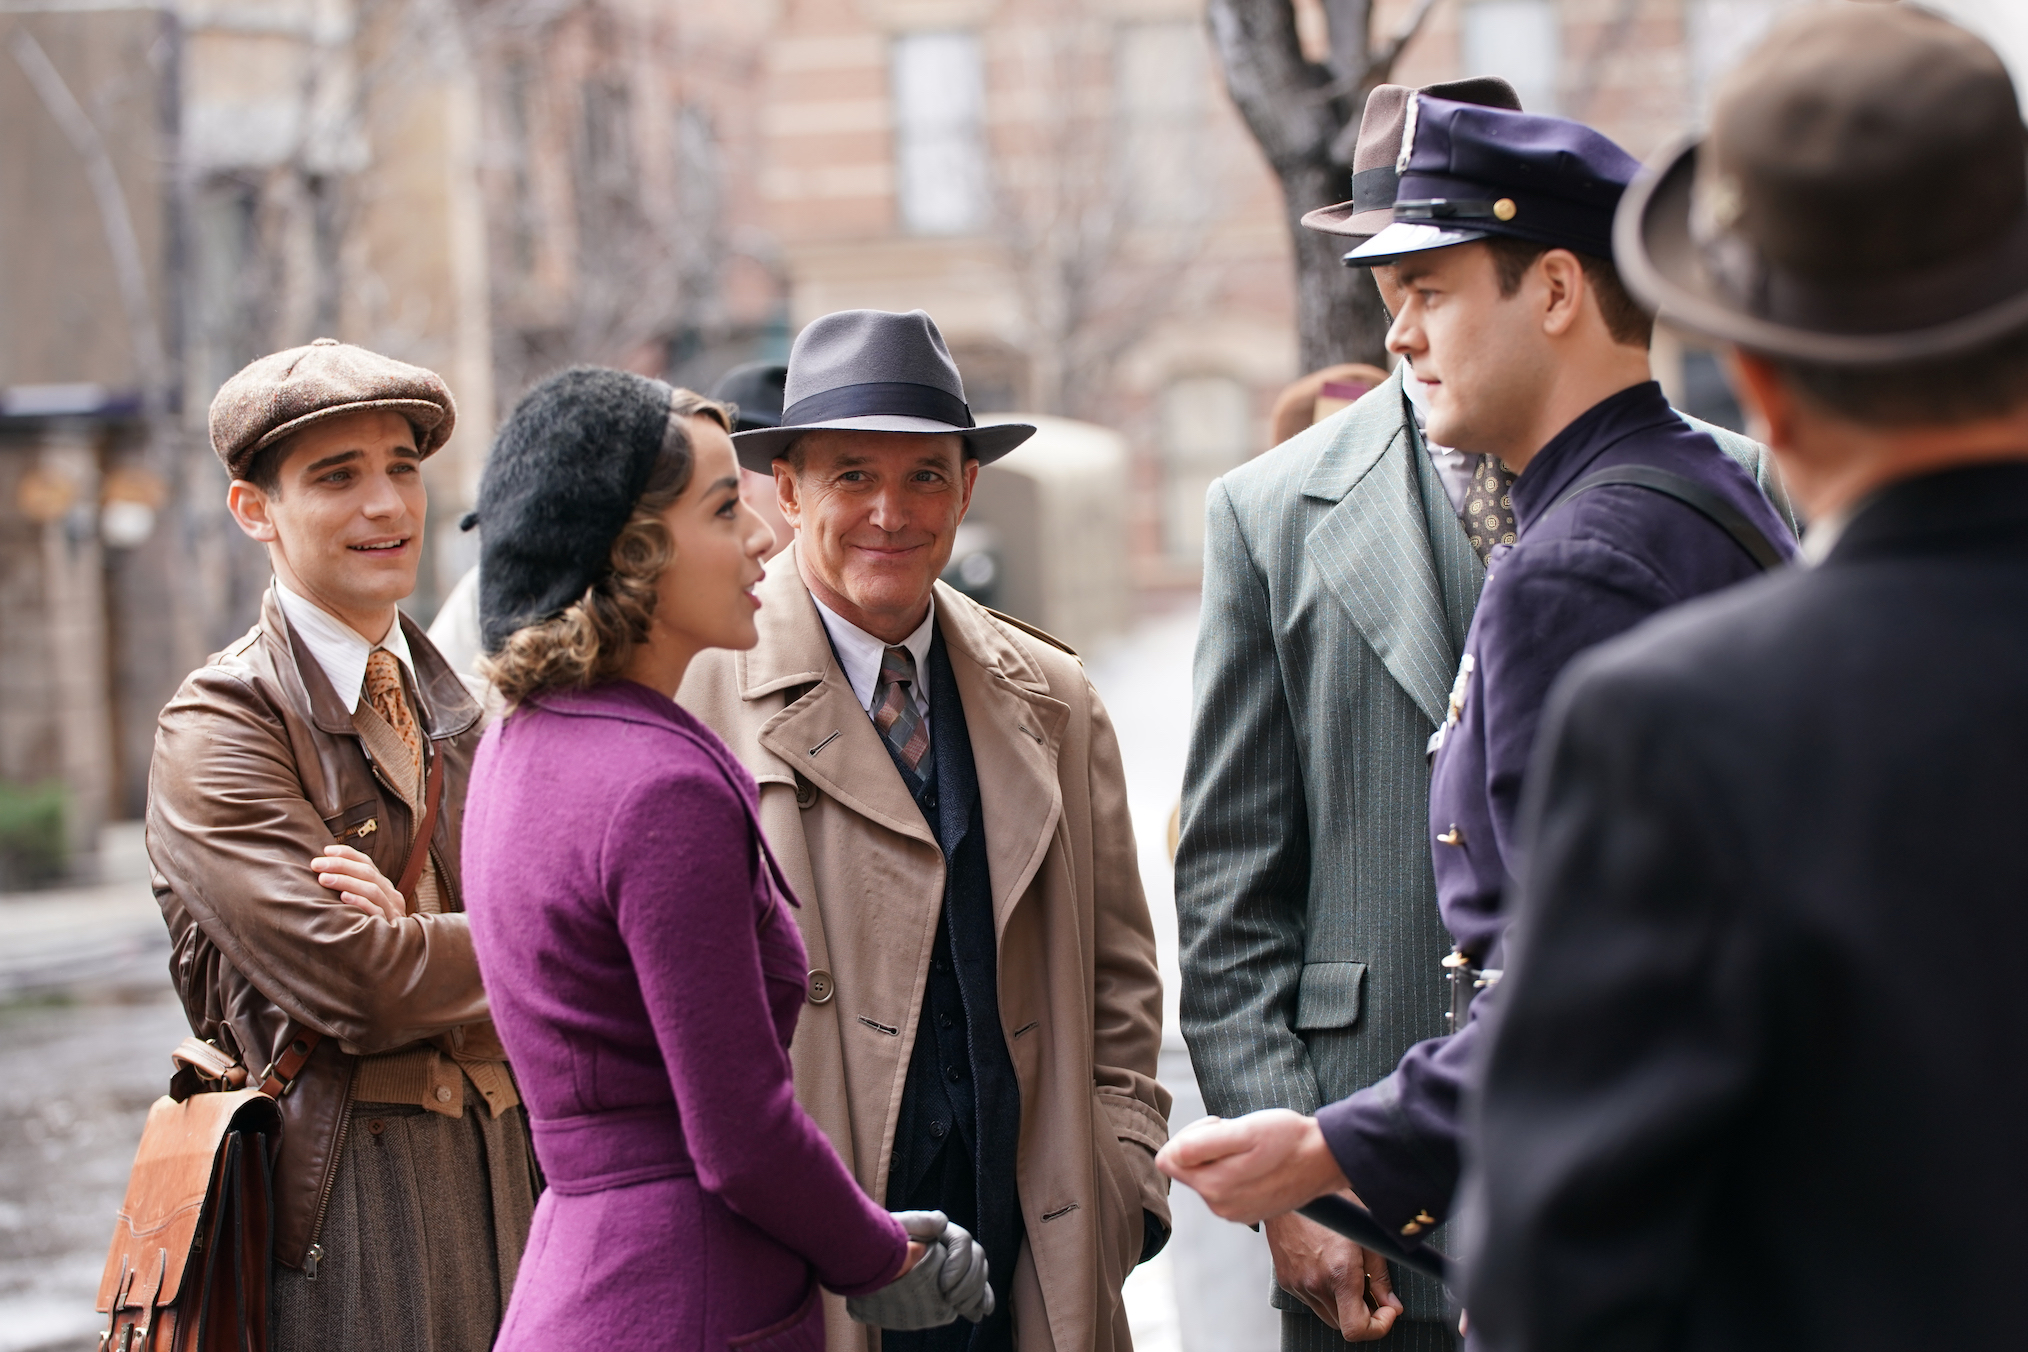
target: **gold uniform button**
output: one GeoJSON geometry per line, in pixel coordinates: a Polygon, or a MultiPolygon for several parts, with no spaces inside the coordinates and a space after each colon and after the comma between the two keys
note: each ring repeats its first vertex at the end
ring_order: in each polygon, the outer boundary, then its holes
{"type": "Polygon", "coordinates": [[[1504,222],[1513,220],[1518,213],[1517,204],[1510,198],[1501,198],[1494,203],[1493,212],[1497,219],[1504,222]]]}
{"type": "Polygon", "coordinates": [[[835,985],[832,975],[825,969],[812,969],[808,975],[807,997],[810,1004],[821,1005],[830,1001],[835,993],[835,985]]]}

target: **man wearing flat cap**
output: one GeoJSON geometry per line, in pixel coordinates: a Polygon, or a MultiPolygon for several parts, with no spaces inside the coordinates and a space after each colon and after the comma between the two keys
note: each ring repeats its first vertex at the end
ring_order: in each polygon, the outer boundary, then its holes
{"type": "Polygon", "coordinates": [[[396,606],[415,586],[426,507],[420,464],[449,439],[456,412],[449,392],[436,374],[328,338],[257,360],[222,386],[209,413],[213,446],[232,478],[227,504],[242,531],[265,546],[275,575],[253,630],[190,677],[160,715],[147,810],[147,845],[174,950],[171,969],[195,1032],[238,1061],[231,1077],[280,1089],[284,1131],[275,1170],[271,1346],[282,1352],[366,1348],[482,1352],[496,1334],[533,1211],[534,1167],[523,1109],[491,1022],[459,893],[459,826],[480,711],[427,638],[396,606]]]}
{"type": "Polygon", "coordinates": [[[1656,158],[1620,209],[1616,244],[1630,286],[1669,321],[1728,345],[1734,380],[1813,522],[1805,566],[1668,615],[1581,661],[1553,700],[1527,815],[1516,946],[1480,1095],[1465,1258],[1474,1338],[1489,1349],[1668,1348],[1846,1352],[2018,1346],[2020,1257],[2028,1251],[2028,1084],[2018,1072],[2028,1024],[2015,969],[2028,937],[2018,846],[2028,814],[2028,420],[2028,137],[2004,63],[1984,42],[1936,15],[1905,6],[1825,5],[1785,18],[1719,87],[1710,134],[1656,158]]]}
{"type": "Polygon", "coordinates": [[[871,1194],[895,1209],[940,1209],[985,1245],[998,1309],[983,1323],[917,1333],[869,1333],[828,1300],[830,1352],[930,1349],[1110,1352],[1132,1346],[1120,1288],[1131,1269],[1167,1239],[1166,1187],[1152,1160],[1165,1138],[1169,1095],[1155,1082],[1162,1005],[1151,923],[1142,892],[1118,749],[1107,715],[1074,654],[1043,633],[986,609],[939,582],[980,466],[1006,455],[1034,432],[1025,425],[976,426],[955,366],[930,316],[860,310],[824,315],[801,332],[790,355],[781,425],[735,436],[743,466],[772,474],[797,543],[773,560],[758,590],[760,641],[750,652],[709,652],[695,659],[677,698],[722,736],[760,782],[762,827],[805,904],[798,913],[813,970],[792,1054],[799,1097],[871,1194]]]}
{"type": "MultiPolygon", "coordinates": [[[[1411,350],[1388,380],[1353,406],[1217,481],[1208,495],[1204,614],[1196,660],[1196,701],[1177,867],[1183,1025],[1208,1110],[1229,1118],[1272,1107],[1306,1114],[1384,1079],[1415,1043],[1443,1034],[1450,1000],[1442,961],[1451,946],[1439,914],[1428,833],[1428,737],[1446,718],[1447,698],[1486,577],[1486,556],[1514,537],[1510,471],[1495,454],[1453,449],[1425,435],[1430,401],[1411,350]]],[[[1385,1335],[1393,1347],[1450,1347],[1457,1337],[1439,1284],[1387,1261],[1294,1213],[1266,1221],[1289,1352],[1385,1335]]],[[[1392,225],[1403,139],[1418,98],[1520,112],[1507,83],[1484,77],[1421,89],[1383,84],[1369,95],[1354,157],[1351,200],[1308,213],[1303,224],[1363,244],[1392,225]]],[[[1758,474],[1772,474],[1760,448],[1743,438],[1697,424],[1758,474]]],[[[1390,315],[1408,306],[1392,264],[1371,268],[1390,315]]],[[[1485,382],[1491,375],[1468,370],[1453,383],[1485,382]]]]}
{"type": "Polygon", "coordinates": [[[1649,318],[1629,298],[1610,258],[1613,212],[1639,164],[1601,134],[1574,122],[1417,96],[1411,110],[1393,224],[1348,257],[1393,266],[1406,295],[1388,339],[1428,386],[1430,439],[1496,453],[1517,475],[1510,492],[1515,541],[1495,547],[1441,724],[1432,738],[1428,833],[1440,910],[1452,940],[1452,1033],[1417,1044],[1386,1078],[1308,1117],[1265,1112],[1178,1136],[1163,1161],[1226,1216],[1253,1221],[1348,1184],[1387,1230],[1416,1245],[1451,1213],[1460,1167],[1460,1096],[1471,1077],[1505,965],[1503,884],[1517,862],[1516,813],[1546,692],[1574,656],[1672,606],[1735,585],[1786,562],[1796,551],[1790,528],[1746,470],[1670,408],[1648,371],[1649,318]]]}

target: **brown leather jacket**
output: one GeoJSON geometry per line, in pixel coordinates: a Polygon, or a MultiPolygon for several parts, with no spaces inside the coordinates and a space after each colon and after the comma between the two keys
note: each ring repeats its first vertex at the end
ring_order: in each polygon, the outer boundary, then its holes
{"type": "Polygon", "coordinates": [[[171,972],[195,1034],[238,1056],[253,1076],[277,1058],[291,1020],[323,1033],[324,1039],[281,1102],[285,1130],[276,1169],[275,1256],[300,1269],[320,1227],[347,1124],[349,1088],[358,1057],[438,1038],[474,1053],[497,1047],[458,885],[461,814],[482,711],[419,627],[401,618],[420,690],[418,718],[446,771],[438,820],[429,843],[444,883],[443,913],[411,915],[395,926],[369,918],[318,884],[308,862],[335,839],[360,848],[390,880],[401,874],[414,824],[401,795],[379,777],[322,667],[296,640],[271,589],[254,630],[189,677],[160,715],[150,778],[146,833],[155,890],[173,941],[171,972]]]}

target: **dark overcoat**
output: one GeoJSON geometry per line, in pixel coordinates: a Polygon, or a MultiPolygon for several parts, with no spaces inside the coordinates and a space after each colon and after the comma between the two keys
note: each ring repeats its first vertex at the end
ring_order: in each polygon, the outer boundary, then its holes
{"type": "Polygon", "coordinates": [[[1471,1332],[1480,1348],[1864,1349],[2018,1346],[2020,1260],[2028,1251],[2028,1078],[2020,1074],[2028,1017],[2016,971],[2028,943],[2028,892],[2018,850],[2028,809],[2028,464],[1945,473],[1885,489],[1855,513],[1820,567],[1795,568],[1669,614],[1586,657],[1556,691],[1521,826],[1531,842],[1476,1124],[1476,1161],[1464,1191],[1471,1332]]]}

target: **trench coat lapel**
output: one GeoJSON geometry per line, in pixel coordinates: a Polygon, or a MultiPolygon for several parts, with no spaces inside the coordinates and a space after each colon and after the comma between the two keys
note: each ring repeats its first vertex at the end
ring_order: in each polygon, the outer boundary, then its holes
{"type": "Polygon", "coordinates": [[[939,623],[964,711],[982,802],[996,932],[1003,933],[1011,913],[1045,859],[1062,816],[1063,802],[1057,767],[1069,706],[1047,695],[1044,674],[968,600],[939,582],[937,589],[939,623]]]}
{"type": "Polygon", "coordinates": [[[793,546],[775,558],[757,592],[763,603],[757,622],[762,636],[756,648],[736,655],[735,666],[743,699],[752,700],[792,686],[811,686],[761,726],[758,743],[842,805],[880,825],[938,850],[934,835],[900,777],[832,651],[816,607],[799,576],[793,546]]]}
{"type": "Polygon", "coordinates": [[[1334,504],[1310,532],[1305,543],[1317,571],[1386,668],[1433,724],[1441,721],[1458,659],[1449,631],[1413,457],[1420,453],[1419,439],[1404,411],[1400,367],[1389,381],[1351,409],[1302,487],[1305,496],[1334,504]]]}

